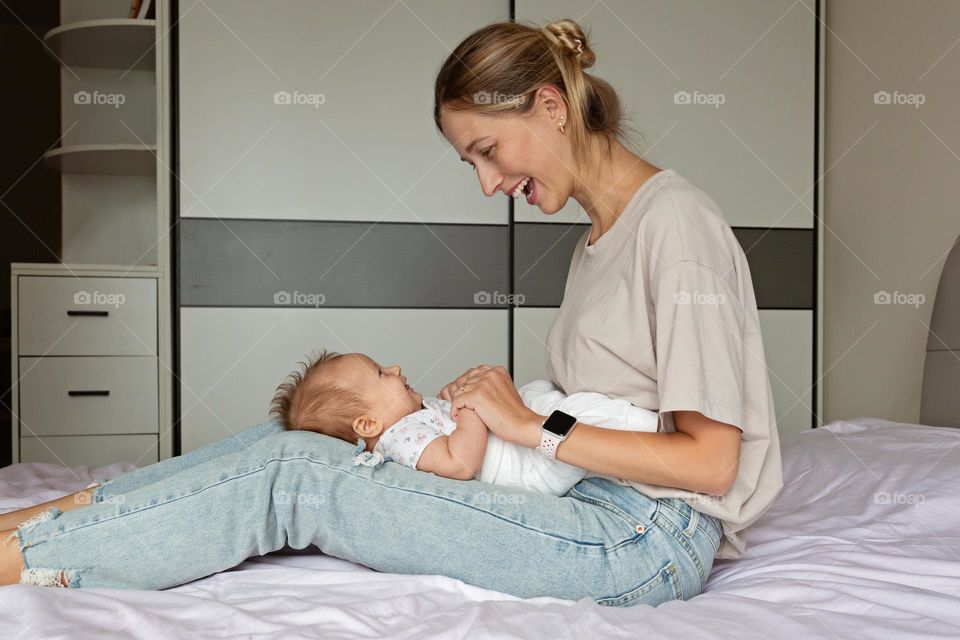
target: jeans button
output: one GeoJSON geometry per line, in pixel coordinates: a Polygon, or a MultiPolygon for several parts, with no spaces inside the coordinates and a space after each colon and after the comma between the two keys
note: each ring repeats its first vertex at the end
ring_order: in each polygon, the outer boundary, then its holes
{"type": "Polygon", "coordinates": [[[641,534],[645,532],[645,528],[644,525],[637,525],[635,530],[637,534],[641,534]]]}

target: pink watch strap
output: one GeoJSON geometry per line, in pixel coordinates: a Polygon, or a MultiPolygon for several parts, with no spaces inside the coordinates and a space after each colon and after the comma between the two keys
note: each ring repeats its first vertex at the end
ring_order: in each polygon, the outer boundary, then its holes
{"type": "Polygon", "coordinates": [[[558,446],[564,439],[558,437],[554,434],[542,428],[541,433],[541,439],[539,444],[536,448],[542,455],[550,459],[556,459],[556,451],[558,446]]]}

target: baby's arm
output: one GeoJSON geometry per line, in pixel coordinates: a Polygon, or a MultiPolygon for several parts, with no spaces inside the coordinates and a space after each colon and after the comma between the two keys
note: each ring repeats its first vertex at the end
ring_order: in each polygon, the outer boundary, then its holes
{"type": "Polygon", "coordinates": [[[461,480],[469,480],[475,478],[483,464],[488,438],[488,428],[473,410],[463,408],[458,413],[456,430],[449,436],[439,436],[426,446],[416,464],[417,469],[434,473],[441,476],[461,480]]]}

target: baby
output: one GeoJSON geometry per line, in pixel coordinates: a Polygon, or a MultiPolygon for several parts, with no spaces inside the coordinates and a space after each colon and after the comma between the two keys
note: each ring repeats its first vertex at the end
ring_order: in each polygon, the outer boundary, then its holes
{"type": "MultiPolygon", "coordinates": [[[[533,449],[505,441],[491,432],[473,410],[461,409],[455,422],[450,416],[451,403],[439,398],[426,398],[409,386],[399,366],[385,368],[362,353],[340,354],[326,351],[302,364],[302,371],[294,371],[278,389],[271,405],[271,413],[288,430],[309,430],[335,437],[357,445],[354,463],[375,466],[387,460],[445,477],[464,480],[477,479],[491,484],[514,486],[560,496],[585,477],[587,471],[555,459],[549,459],[533,449]]],[[[597,393],[587,392],[564,395],[550,380],[537,380],[517,389],[525,405],[541,415],[549,415],[557,408],[586,423],[610,429],[657,432],[658,414],[597,393]]]]}

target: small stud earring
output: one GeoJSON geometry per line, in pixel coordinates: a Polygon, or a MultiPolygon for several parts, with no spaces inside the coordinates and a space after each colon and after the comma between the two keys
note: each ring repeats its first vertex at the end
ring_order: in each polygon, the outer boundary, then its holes
{"type": "Polygon", "coordinates": [[[559,123],[559,128],[561,132],[561,133],[565,133],[563,121],[563,117],[561,117],[559,123]]]}

